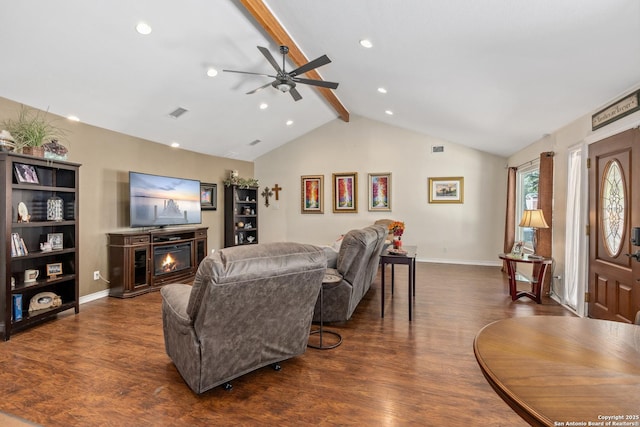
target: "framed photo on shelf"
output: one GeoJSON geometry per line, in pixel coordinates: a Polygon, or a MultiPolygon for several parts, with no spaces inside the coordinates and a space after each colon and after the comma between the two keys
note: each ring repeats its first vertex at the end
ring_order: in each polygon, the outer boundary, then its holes
{"type": "Polygon", "coordinates": [[[201,210],[217,210],[217,184],[205,183],[200,183],[200,196],[201,210]]]}
{"type": "Polygon", "coordinates": [[[357,213],[357,172],[350,172],[346,173],[333,173],[333,213],[357,213]]]}
{"type": "Polygon", "coordinates": [[[464,203],[464,177],[429,177],[429,203],[464,203]]]}
{"type": "Polygon", "coordinates": [[[324,214],[324,183],[323,185],[324,175],[307,175],[305,176],[301,176],[301,213],[306,214],[324,214]]]}
{"type": "Polygon", "coordinates": [[[56,250],[63,249],[63,233],[48,233],[47,236],[47,240],[51,245],[51,249],[56,250]]]}
{"type": "Polygon", "coordinates": [[[370,173],[368,176],[368,196],[369,198],[368,211],[391,211],[391,173],[370,173]]]}
{"type": "Polygon", "coordinates": [[[14,171],[17,182],[21,184],[25,183],[32,184],[40,184],[39,179],[35,167],[32,165],[23,164],[19,163],[14,163],[14,171]]]}
{"type": "Polygon", "coordinates": [[[51,264],[46,264],[46,273],[49,279],[53,279],[57,278],[57,276],[62,274],[62,263],[49,263],[51,264]]]}

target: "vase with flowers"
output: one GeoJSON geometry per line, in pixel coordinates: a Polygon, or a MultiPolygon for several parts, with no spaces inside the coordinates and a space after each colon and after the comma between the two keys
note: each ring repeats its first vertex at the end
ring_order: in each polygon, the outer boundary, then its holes
{"type": "Polygon", "coordinates": [[[389,224],[389,231],[393,233],[394,239],[393,244],[395,249],[399,249],[402,245],[402,241],[401,238],[403,234],[405,227],[404,222],[398,221],[394,221],[389,224]]]}

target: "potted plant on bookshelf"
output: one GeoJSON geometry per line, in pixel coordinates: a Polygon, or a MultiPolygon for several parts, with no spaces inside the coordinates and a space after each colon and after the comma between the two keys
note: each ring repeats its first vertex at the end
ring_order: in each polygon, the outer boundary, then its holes
{"type": "Polygon", "coordinates": [[[46,117],[47,113],[27,107],[23,105],[16,119],[8,119],[2,122],[2,127],[10,132],[15,141],[16,147],[16,151],[20,151],[24,154],[27,154],[39,157],[44,157],[44,151],[43,144],[48,142],[53,139],[57,139],[64,134],[63,130],[53,125],[46,117]]]}

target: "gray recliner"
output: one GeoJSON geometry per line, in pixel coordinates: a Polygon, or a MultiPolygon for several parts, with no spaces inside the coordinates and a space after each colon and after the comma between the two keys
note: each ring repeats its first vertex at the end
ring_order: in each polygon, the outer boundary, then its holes
{"type": "MultiPolygon", "coordinates": [[[[360,229],[351,230],[344,236],[334,265],[329,265],[328,273],[342,276],[342,280],[339,284],[326,287],[323,292],[324,299],[323,304],[323,322],[338,322],[350,319],[357,306],[369,289],[376,276],[379,263],[379,258],[382,251],[387,233],[387,229],[379,225],[373,225],[360,229]]],[[[320,321],[320,299],[317,300],[313,320],[317,322],[320,321]]]]}
{"type": "Polygon", "coordinates": [[[161,289],[163,325],[166,352],[185,381],[194,392],[201,393],[254,370],[305,353],[314,309],[326,268],[326,258],[322,250],[316,246],[294,243],[269,243],[225,248],[204,259],[198,269],[193,285],[175,284],[166,285],[161,289]]]}

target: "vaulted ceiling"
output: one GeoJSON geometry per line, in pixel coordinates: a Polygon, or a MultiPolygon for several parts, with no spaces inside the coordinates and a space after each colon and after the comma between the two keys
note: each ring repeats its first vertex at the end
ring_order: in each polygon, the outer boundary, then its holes
{"type": "Polygon", "coordinates": [[[249,161],[330,121],[358,115],[506,157],[640,84],[640,3],[636,0],[313,0],[91,0],[12,0],[3,3],[0,30],[0,96],[66,117],[73,114],[86,123],[165,144],[179,143],[182,148],[203,153],[249,161]],[[302,77],[339,82],[339,87],[330,94],[299,84],[300,102],[270,86],[253,94],[245,94],[271,81],[269,77],[221,72],[225,68],[273,75],[275,71],[256,46],[264,46],[281,62],[277,46],[286,42],[292,49],[287,70],[325,54],[333,61],[302,77]],[[134,30],[139,21],[148,22],[153,32],[143,36],[134,30]],[[169,115],[179,107],[188,111],[177,119],[169,115]],[[358,42],[368,38],[374,47],[366,49],[358,42]],[[219,71],[215,77],[207,77],[209,67],[219,71]]]}

